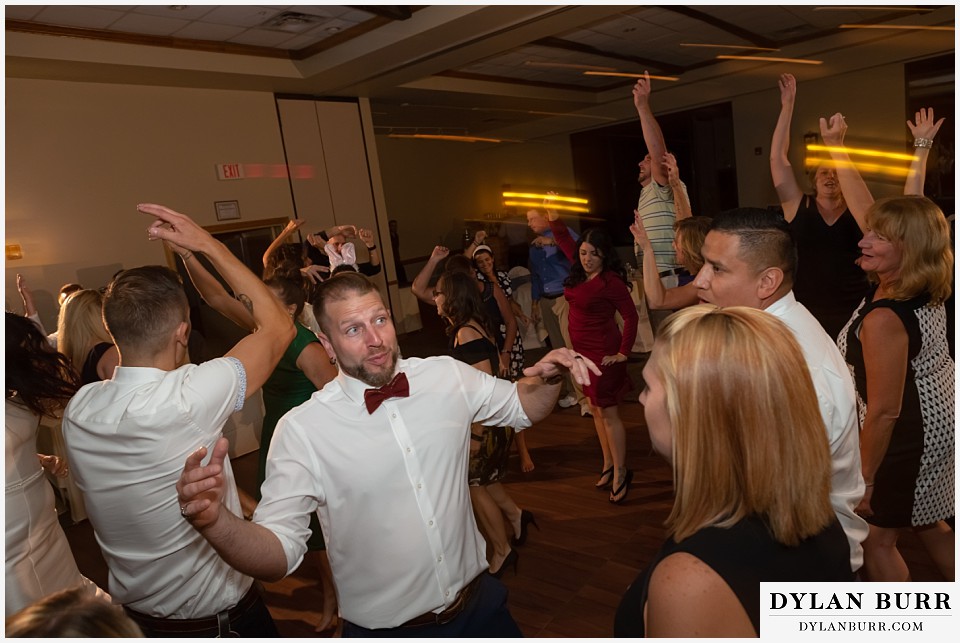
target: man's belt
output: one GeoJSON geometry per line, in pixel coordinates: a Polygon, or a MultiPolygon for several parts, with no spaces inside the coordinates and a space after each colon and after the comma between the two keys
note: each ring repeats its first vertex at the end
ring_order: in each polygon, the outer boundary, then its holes
{"type": "Polygon", "coordinates": [[[677,268],[661,271],[657,275],[662,278],[674,275],[679,275],[685,272],[685,269],[681,267],[682,268],[677,268]]]}
{"type": "Polygon", "coordinates": [[[456,618],[467,606],[470,598],[473,594],[479,585],[485,572],[479,575],[469,583],[461,589],[454,601],[451,605],[439,613],[435,612],[429,612],[414,618],[400,625],[401,628],[416,627],[427,625],[442,625],[448,623],[456,618]]]}
{"type": "Polygon", "coordinates": [[[556,294],[550,295],[545,293],[541,294],[541,298],[543,299],[554,300],[562,296],[563,296],[563,292],[561,292],[556,294]]]}
{"type": "Polygon", "coordinates": [[[224,620],[231,622],[239,617],[256,603],[260,596],[256,581],[235,606],[216,615],[200,618],[188,619],[160,618],[141,613],[124,605],[124,611],[135,622],[158,632],[181,633],[189,633],[210,630],[223,629],[224,620]]]}

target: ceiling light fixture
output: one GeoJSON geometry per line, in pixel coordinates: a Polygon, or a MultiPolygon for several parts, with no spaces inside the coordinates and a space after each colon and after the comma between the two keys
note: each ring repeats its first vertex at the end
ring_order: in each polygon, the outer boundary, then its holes
{"type": "MultiPolygon", "coordinates": [[[[636,73],[618,72],[584,71],[583,75],[594,76],[625,77],[630,78],[644,78],[644,73],[636,73]]],[[[655,75],[650,74],[649,78],[653,80],[674,81],[678,81],[679,77],[655,75]]]]}
{"type": "Polygon", "coordinates": [[[786,58],[778,57],[755,56],[721,55],[715,57],[723,60],[737,60],[761,62],[777,62],[792,63],[814,65],[820,65],[824,61],[805,59],[786,58]]]}
{"type": "Polygon", "coordinates": [[[902,30],[918,30],[941,31],[955,31],[955,27],[949,26],[906,25],[894,24],[841,24],[838,28],[845,29],[879,29],[902,30]]]}
{"type": "Polygon", "coordinates": [[[427,134],[397,134],[391,133],[387,136],[391,138],[414,139],[436,140],[471,143],[480,142],[497,143],[506,142],[502,139],[499,139],[461,135],[427,134]]]}
{"type": "Polygon", "coordinates": [[[779,51],[779,48],[770,48],[754,46],[734,45],[715,44],[705,43],[680,43],[680,46],[687,47],[719,48],[729,49],[744,50],[769,51],[779,51]]]}
{"type": "Polygon", "coordinates": [[[563,63],[559,63],[532,61],[525,61],[523,65],[532,67],[549,68],[569,69],[582,70],[605,71],[615,71],[615,67],[608,67],[583,64],[563,63]]]}
{"type": "Polygon", "coordinates": [[[537,199],[541,200],[548,199],[555,201],[565,202],[585,205],[589,203],[588,199],[577,197],[570,197],[553,194],[542,193],[516,192],[507,191],[502,193],[503,198],[537,199]]]}

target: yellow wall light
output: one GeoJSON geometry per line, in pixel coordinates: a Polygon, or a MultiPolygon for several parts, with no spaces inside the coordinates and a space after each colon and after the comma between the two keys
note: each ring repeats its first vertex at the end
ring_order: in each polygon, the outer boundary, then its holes
{"type": "Polygon", "coordinates": [[[556,201],[560,201],[585,205],[589,203],[588,199],[577,197],[572,197],[557,195],[552,195],[543,193],[523,192],[502,192],[502,198],[541,199],[539,200],[549,199],[556,201]]]}
{"type": "MultiPolygon", "coordinates": [[[[532,200],[528,201],[504,200],[504,206],[508,206],[535,209],[543,209],[542,201],[536,201],[532,200]]],[[[551,205],[550,209],[586,213],[590,211],[589,208],[581,206],[561,204],[559,203],[551,205]]]]}
{"type": "Polygon", "coordinates": [[[841,152],[845,152],[851,155],[885,158],[897,160],[913,161],[917,158],[914,154],[905,153],[885,152],[885,151],[866,148],[853,148],[841,146],[828,146],[817,144],[810,144],[805,147],[810,151],[841,152]]]}

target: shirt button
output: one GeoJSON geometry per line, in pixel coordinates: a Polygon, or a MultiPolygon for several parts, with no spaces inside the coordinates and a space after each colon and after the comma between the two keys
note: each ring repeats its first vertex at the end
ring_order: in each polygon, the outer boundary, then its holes
{"type": "Polygon", "coordinates": [[[418,490],[421,490],[422,489],[422,485],[419,483],[418,482],[417,486],[416,486],[418,490]]]}
{"type": "Polygon", "coordinates": [[[445,596],[448,597],[450,596],[450,592],[448,589],[445,593],[445,596]]]}
{"type": "Polygon", "coordinates": [[[407,447],[406,450],[407,453],[410,453],[412,451],[410,447],[407,447]]]}
{"type": "Polygon", "coordinates": [[[396,417],[397,417],[395,413],[391,413],[391,417],[392,419],[396,419],[396,417]]]}
{"type": "Polygon", "coordinates": [[[434,521],[430,520],[428,523],[428,525],[432,527],[434,523],[434,521]]]}
{"type": "Polygon", "coordinates": [[[441,554],[437,559],[438,562],[442,562],[443,558],[443,557],[441,554]]]}

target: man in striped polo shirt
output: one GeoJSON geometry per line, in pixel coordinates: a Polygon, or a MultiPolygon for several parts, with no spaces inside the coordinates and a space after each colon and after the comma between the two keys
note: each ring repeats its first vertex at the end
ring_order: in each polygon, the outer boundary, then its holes
{"type": "MultiPolygon", "coordinates": [[[[674,221],[692,216],[686,186],[680,181],[675,158],[667,152],[662,132],[655,118],[649,103],[651,88],[649,76],[646,71],[633,88],[633,100],[639,116],[648,153],[640,162],[638,180],[642,187],[636,209],[652,242],[661,280],[666,288],[677,287],[678,277],[683,269],[676,261],[674,246],[674,221]]],[[[649,311],[654,331],[662,320],[673,311],[649,311]]],[[[643,266],[638,256],[637,265],[643,266]]],[[[635,246],[635,255],[640,253],[635,246]]]]}

